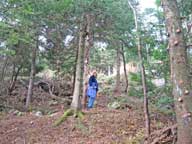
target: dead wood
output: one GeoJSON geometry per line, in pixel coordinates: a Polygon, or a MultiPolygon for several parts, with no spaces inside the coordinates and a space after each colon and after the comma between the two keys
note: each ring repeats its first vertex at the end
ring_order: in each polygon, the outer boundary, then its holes
{"type": "Polygon", "coordinates": [[[149,138],[148,139],[149,141],[147,142],[151,141],[150,144],[154,144],[167,143],[169,141],[170,141],[174,142],[176,138],[176,132],[177,126],[176,124],[171,126],[170,126],[154,132],[152,133],[151,134],[149,138]],[[161,142],[162,141],[164,142],[161,142]]]}
{"type": "Polygon", "coordinates": [[[0,104],[0,108],[7,109],[14,109],[14,107],[13,106],[0,104]]]}
{"type": "Polygon", "coordinates": [[[64,102],[71,103],[71,99],[70,98],[68,99],[60,97],[54,94],[55,86],[53,82],[47,81],[41,81],[43,80],[39,81],[33,84],[36,86],[40,88],[46,92],[48,92],[50,97],[55,100],[64,102]]]}

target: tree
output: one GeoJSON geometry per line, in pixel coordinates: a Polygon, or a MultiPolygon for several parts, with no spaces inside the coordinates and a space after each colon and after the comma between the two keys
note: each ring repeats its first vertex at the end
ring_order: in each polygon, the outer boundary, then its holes
{"type": "Polygon", "coordinates": [[[115,89],[114,94],[116,95],[120,95],[121,91],[120,80],[120,69],[121,63],[120,46],[118,42],[116,42],[116,48],[117,46],[116,50],[116,54],[117,52],[116,57],[116,78],[115,89]]]}
{"type": "Polygon", "coordinates": [[[145,136],[146,138],[149,137],[150,133],[150,120],[148,106],[147,88],[146,82],[145,69],[143,62],[142,52],[142,48],[140,34],[140,30],[138,22],[138,18],[136,9],[130,1],[128,0],[128,3],[132,10],[134,15],[135,23],[135,27],[137,35],[136,36],[137,41],[137,45],[139,61],[141,72],[142,80],[142,84],[144,99],[144,107],[145,123],[145,136]]]}
{"type": "Polygon", "coordinates": [[[125,54],[124,49],[124,45],[122,42],[121,46],[122,44],[121,49],[121,53],[123,61],[124,72],[126,85],[125,88],[125,93],[128,93],[128,89],[129,83],[127,74],[126,63],[125,56],[124,52],[125,54]]]}
{"type": "Polygon", "coordinates": [[[35,45],[32,49],[31,65],[31,70],[30,74],[29,83],[27,95],[26,100],[26,109],[28,109],[30,105],[32,96],[33,94],[34,77],[35,76],[36,60],[37,52],[39,45],[38,39],[39,35],[37,35],[36,38],[36,47],[35,45]]]}
{"type": "Polygon", "coordinates": [[[169,53],[170,57],[172,82],[173,88],[172,92],[174,97],[176,115],[178,128],[178,137],[177,144],[191,144],[192,142],[192,113],[192,98],[190,94],[191,83],[190,83],[187,63],[186,44],[184,39],[181,21],[179,11],[176,0],[162,0],[162,5],[164,12],[166,23],[167,32],[169,37],[169,53]]]}
{"type": "MultiPolygon", "coordinates": [[[[22,68],[28,67],[28,63],[25,62],[29,60],[30,55],[30,51],[32,53],[31,60],[32,58],[31,66],[31,70],[28,95],[27,100],[28,104],[30,100],[29,95],[33,96],[32,95],[32,86],[33,81],[32,81],[34,73],[35,61],[37,55],[35,54],[38,49],[39,42],[35,39],[40,37],[35,35],[38,33],[42,36],[43,29],[54,23],[60,22],[58,19],[59,15],[63,17],[62,13],[65,13],[67,8],[70,7],[71,2],[68,0],[58,1],[56,2],[51,0],[45,1],[47,2],[42,1],[36,2],[28,0],[28,1],[15,0],[9,1],[11,0],[2,0],[0,4],[2,18],[0,21],[0,27],[3,28],[0,34],[1,41],[5,43],[5,49],[11,50],[15,52],[13,60],[12,65],[13,73],[11,77],[11,85],[9,86],[9,90],[10,94],[14,88],[15,82],[22,68]],[[51,24],[50,19],[54,21],[51,24]],[[55,17],[53,19],[53,14],[55,17]],[[37,42],[38,44],[33,44],[37,42]],[[16,70],[16,65],[18,67],[16,70]],[[27,48],[30,47],[31,49],[27,48]]],[[[60,41],[58,45],[60,46],[62,42],[60,41]]],[[[5,53],[5,57],[7,56],[5,53]]],[[[4,70],[3,73],[4,76],[4,70]]]]}
{"type": "Polygon", "coordinates": [[[85,17],[84,13],[81,17],[80,22],[79,33],[78,44],[77,55],[75,73],[75,78],[74,85],[73,96],[71,106],[72,107],[65,112],[64,112],[63,116],[56,121],[55,121],[54,125],[56,126],[60,124],[69,116],[74,115],[75,117],[79,117],[82,118],[83,116],[81,111],[82,107],[81,102],[81,97],[83,93],[83,84],[84,66],[84,58],[85,44],[86,28],[85,17]]]}
{"type": "Polygon", "coordinates": [[[85,39],[85,43],[84,58],[84,66],[83,64],[84,68],[83,81],[83,107],[86,108],[87,99],[86,92],[88,80],[89,69],[90,57],[90,50],[92,46],[93,48],[93,33],[94,19],[94,15],[89,12],[85,15],[86,21],[86,29],[85,33],[86,33],[85,39]]]}
{"type": "Polygon", "coordinates": [[[71,109],[76,110],[76,111],[81,110],[81,102],[80,95],[82,95],[83,77],[83,70],[84,58],[84,54],[85,46],[84,48],[85,40],[84,42],[85,34],[85,17],[83,14],[81,21],[79,33],[79,37],[78,52],[76,65],[75,86],[74,84],[73,99],[71,105],[71,109]]]}

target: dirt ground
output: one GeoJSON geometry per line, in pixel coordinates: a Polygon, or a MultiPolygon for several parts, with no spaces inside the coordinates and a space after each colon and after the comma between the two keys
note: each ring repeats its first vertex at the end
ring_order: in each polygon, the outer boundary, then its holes
{"type": "MultiPolygon", "coordinates": [[[[97,99],[97,103],[96,107],[88,111],[84,111],[85,115],[82,120],[72,117],[70,117],[64,122],[60,125],[56,127],[53,126],[54,121],[62,115],[64,111],[61,105],[58,105],[55,110],[56,112],[50,115],[37,116],[32,113],[25,113],[21,116],[14,115],[13,113],[5,114],[1,114],[0,119],[0,144],[137,144],[139,139],[143,138],[144,128],[144,117],[141,108],[142,103],[138,104],[133,104],[123,109],[116,110],[107,108],[107,104],[109,100],[106,96],[99,96],[97,99]]],[[[170,124],[167,119],[161,116],[155,119],[155,115],[152,119],[152,129],[153,131],[170,124]]]]}

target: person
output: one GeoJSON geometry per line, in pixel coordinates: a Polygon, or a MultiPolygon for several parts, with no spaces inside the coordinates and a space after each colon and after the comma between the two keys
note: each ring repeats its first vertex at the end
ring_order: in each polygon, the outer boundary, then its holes
{"type": "Polygon", "coordinates": [[[96,98],[98,91],[98,83],[96,78],[97,76],[97,72],[95,71],[93,71],[92,74],[89,79],[87,91],[88,101],[88,106],[87,104],[88,109],[93,108],[94,102],[96,98]]]}

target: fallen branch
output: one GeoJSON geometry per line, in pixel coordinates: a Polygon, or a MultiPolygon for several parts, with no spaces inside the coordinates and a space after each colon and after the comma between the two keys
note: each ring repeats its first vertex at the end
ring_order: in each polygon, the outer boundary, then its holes
{"type": "Polygon", "coordinates": [[[163,134],[159,137],[155,138],[151,144],[156,144],[160,141],[166,138],[167,136],[167,134],[165,133],[163,134]]]}
{"type": "Polygon", "coordinates": [[[176,132],[177,126],[176,124],[172,126],[170,126],[165,128],[154,132],[150,135],[149,139],[153,140],[152,141],[151,144],[157,144],[161,141],[168,137],[172,137],[173,140],[171,141],[174,141],[176,136],[176,132]]]}
{"type": "Polygon", "coordinates": [[[0,107],[4,108],[13,109],[14,109],[14,107],[7,105],[0,104],[0,107]]]}
{"type": "Polygon", "coordinates": [[[39,81],[37,82],[33,85],[41,87],[45,92],[46,90],[42,88],[42,85],[47,85],[48,90],[47,88],[48,92],[49,93],[51,98],[57,100],[58,101],[62,101],[71,102],[71,100],[62,98],[58,96],[57,97],[54,93],[53,95],[54,87],[54,85],[53,84],[49,84],[49,82],[43,81],[39,81]]]}

